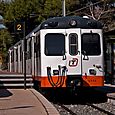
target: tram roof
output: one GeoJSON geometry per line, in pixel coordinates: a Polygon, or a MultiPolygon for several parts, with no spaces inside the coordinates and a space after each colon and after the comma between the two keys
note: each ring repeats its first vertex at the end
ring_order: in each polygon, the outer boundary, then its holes
{"type": "Polygon", "coordinates": [[[75,28],[90,29],[102,29],[102,24],[98,21],[92,19],[80,17],[78,16],[68,16],[64,17],[58,17],[50,18],[43,22],[36,28],[35,29],[34,31],[35,33],[41,29],[62,29],[75,28]],[[72,23],[76,24],[72,26],[71,24],[73,20],[74,22],[72,23]]]}

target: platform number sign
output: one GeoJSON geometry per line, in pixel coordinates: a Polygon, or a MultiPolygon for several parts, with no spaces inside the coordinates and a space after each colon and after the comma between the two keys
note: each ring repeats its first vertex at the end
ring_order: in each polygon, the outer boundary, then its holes
{"type": "Polygon", "coordinates": [[[23,32],[24,30],[24,22],[15,22],[15,32],[23,32]]]}
{"type": "Polygon", "coordinates": [[[22,25],[20,24],[15,25],[17,26],[16,29],[17,27],[17,31],[21,31],[22,29],[22,25]]]}

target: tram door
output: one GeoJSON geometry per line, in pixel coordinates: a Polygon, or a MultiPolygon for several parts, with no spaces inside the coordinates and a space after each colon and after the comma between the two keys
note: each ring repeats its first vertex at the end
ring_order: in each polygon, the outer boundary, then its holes
{"type": "Polygon", "coordinates": [[[80,33],[80,29],[67,29],[66,32],[67,36],[66,34],[66,52],[65,54],[67,58],[66,60],[67,74],[68,75],[81,75],[81,44],[80,33]]]}

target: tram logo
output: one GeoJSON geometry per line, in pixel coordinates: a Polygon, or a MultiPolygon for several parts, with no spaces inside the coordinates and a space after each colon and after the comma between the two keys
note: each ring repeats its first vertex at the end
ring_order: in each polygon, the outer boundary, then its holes
{"type": "Polygon", "coordinates": [[[78,59],[76,58],[71,59],[73,60],[69,60],[69,65],[70,67],[74,67],[77,66],[78,62],[78,59]]]}

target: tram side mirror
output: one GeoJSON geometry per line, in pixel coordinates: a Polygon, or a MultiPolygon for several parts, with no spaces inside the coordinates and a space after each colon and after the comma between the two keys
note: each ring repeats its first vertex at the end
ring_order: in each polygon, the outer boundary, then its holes
{"type": "Polygon", "coordinates": [[[80,51],[77,51],[77,54],[80,54],[80,51]]]}
{"type": "Polygon", "coordinates": [[[83,60],[89,60],[89,58],[87,54],[86,55],[86,51],[82,50],[84,51],[80,52],[84,55],[83,60]]]}
{"type": "Polygon", "coordinates": [[[86,55],[86,51],[85,52],[84,50],[80,52],[84,55],[86,55]]]}

